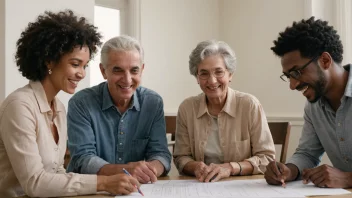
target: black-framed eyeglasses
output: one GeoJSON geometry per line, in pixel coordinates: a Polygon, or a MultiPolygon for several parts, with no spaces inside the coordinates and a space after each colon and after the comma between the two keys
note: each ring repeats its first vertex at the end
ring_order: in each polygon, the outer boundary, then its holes
{"type": "Polygon", "coordinates": [[[210,75],[212,75],[216,78],[220,78],[224,77],[224,76],[226,72],[226,70],[220,69],[216,70],[215,70],[210,73],[209,71],[201,71],[198,73],[196,74],[198,75],[200,79],[205,80],[209,79],[210,75]]]}
{"type": "Polygon", "coordinates": [[[289,71],[288,73],[283,73],[280,77],[283,81],[288,82],[290,82],[290,79],[291,77],[295,79],[299,79],[300,78],[302,74],[301,71],[307,67],[311,63],[319,57],[320,56],[316,56],[304,65],[297,69],[289,71]]]}

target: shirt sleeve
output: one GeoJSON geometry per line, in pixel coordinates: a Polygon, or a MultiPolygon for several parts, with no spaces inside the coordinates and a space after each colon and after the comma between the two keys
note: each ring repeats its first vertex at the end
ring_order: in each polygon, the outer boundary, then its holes
{"type": "Polygon", "coordinates": [[[71,97],[68,106],[68,112],[67,116],[68,122],[68,147],[70,151],[71,159],[68,166],[67,171],[85,174],[97,174],[98,172],[104,165],[109,164],[108,162],[97,156],[96,140],[91,124],[90,117],[87,111],[85,106],[80,102],[71,97]]]}
{"type": "Polygon", "coordinates": [[[151,128],[150,137],[147,147],[146,154],[146,160],[149,161],[156,160],[160,161],[163,165],[164,167],[164,171],[161,176],[163,176],[167,175],[171,168],[171,154],[168,148],[166,136],[165,118],[164,116],[163,103],[161,98],[160,97],[160,101],[158,104],[160,105],[158,105],[155,118],[151,128]]]}
{"type": "Polygon", "coordinates": [[[176,120],[175,144],[173,156],[175,165],[180,173],[182,173],[184,167],[187,163],[191,161],[195,161],[192,155],[191,148],[190,140],[187,125],[187,121],[185,103],[182,103],[179,108],[176,120]]]}
{"type": "Polygon", "coordinates": [[[47,172],[44,168],[36,140],[37,136],[36,128],[39,123],[37,123],[36,116],[33,111],[33,106],[23,100],[15,100],[8,104],[0,121],[1,135],[8,157],[14,172],[21,186],[26,194],[32,197],[73,196],[83,194],[91,194],[96,193],[97,181],[97,175],[64,174],[58,174],[54,172],[47,172]]]}
{"type": "Polygon", "coordinates": [[[321,158],[325,151],[317,135],[312,123],[310,116],[311,112],[309,106],[309,104],[306,104],[305,108],[304,117],[304,123],[301,138],[300,136],[299,144],[295,152],[291,158],[285,163],[290,163],[296,165],[299,170],[300,176],[301,174],[303,169],[307,168],[311,168],[315,167],[321,162],[321,158]]]}
{"type": "Polygon", "coordinates": [[[250,127],[250,137],[252,152],[252,157],[244,160],[251,163],[254,168],[252,174],[262,174],[264,173],[269,162],[275,160],[275,147],[270,130],[268,124],[265,113],[260,103],[255,99],[251,105],[250,114],[250,120],[252,120],[250,127]]]}

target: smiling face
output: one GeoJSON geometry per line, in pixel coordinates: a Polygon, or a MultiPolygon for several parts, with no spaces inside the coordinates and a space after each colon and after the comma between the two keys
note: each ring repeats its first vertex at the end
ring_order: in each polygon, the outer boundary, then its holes
{"type": "Polygon", "coordinates": [[[226,99],[226,98],[229,82],[231,80],[232,76],[227,70],[223,58],[219,55],[214,55],[207,57],[198,65],[197,72],[197,80],[200,86],[200,87],[206,95],[209,100],[214,99],[219,99],[223,100],[226,99]],[[210,74],[208,79],[203,79],[199,76],[203,73],[207,73],[210,74]],[[213,75],[221,72],[225,72],[223,76],[224,77],[219,77],[217,78],[213,75]]]}
{"type": "Polygon", "coordinates": [[[57,93],[61,90],[67,93],[72,94],[74,93],[77,86],[80,80],[84,78],[86,74],[85,69],[90,59],[90,52],[87,46],[82,47],[78,46],[73,49],[73,51],[62,56],[58,63],[52,63],[52,62],[48,64],[48,69],[51,69],[52,73],[47,75],[46,81],[50,82],[50,87],[54,89],[53,91],[57,93]]]}
{"type": "Polygon", "coordinates": [[[100,63],[100,68],[103,76],[107,81],[110,94],[112,97],[115,104],[117,104],[122,100],[130,101],[134,93],[140,84],[141,82],[141,77],[144,66],[144,64],[141,64],[140,55],[137,50],[125,51],[116,51],[112,50],[108,53],[107,60],[107,64],[104,68],[100,63]]]}
{"type": "MultiPolygon", "coordinates": [[[[321,67],[320,67],[315,60],[306,67],[300,71],[301,75],[298,79],[290,78],[290,90],[297,90],[301,92],[306,97],[309,102],[313,103],[319,100],[326,93],[327,81],[325,74],[321,67]]],[[[299,69],[301,66],[306,64],[311,59],[307,58],[302,58],[299,51],[293,51],[285,54],[281,59],[282,68],[284,73],[288,73],[293,70],[299,69]]]]}

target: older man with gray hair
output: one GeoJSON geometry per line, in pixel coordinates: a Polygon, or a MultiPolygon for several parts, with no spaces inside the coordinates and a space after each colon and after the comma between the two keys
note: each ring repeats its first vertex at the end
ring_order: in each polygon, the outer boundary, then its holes
{"type": "Polygon", "coordinates": [[[70,99],[68,109],[68,145],[71,155],[71,159],[67,171],[89,174],[110,175],[122,172],[123,167],[127,170],[142,183],[155,182],[158,176],[165,175],[170,171],[171,155],[167,146],[162,96],[151,90],[140,86],[139,87],[144,66],[143,59],[143,50],[138,41],[128,36],[119,36],[109,40],[102,46],[100,70],[106,81],[96,86],[82,90],[76,94],[70,99]]]}

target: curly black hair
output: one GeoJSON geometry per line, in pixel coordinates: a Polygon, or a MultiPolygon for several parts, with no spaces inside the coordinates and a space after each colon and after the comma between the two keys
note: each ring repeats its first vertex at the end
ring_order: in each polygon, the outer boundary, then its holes
{"type": "Polygon", "coordinates": [[[343,47],[339,36],[333,26],[329,26],[327,21],[317,20],[313,17],[312,17],[307,20],[302,20],[298,22],[293,22],[292,27],[287,27],[284,32],[280,32],[278,39],[274,41],[274,47],[269,48],[278,56],[281,57],[285,54],[292,51],[299,50],[302,57],[309,58],[313,58],[325,52],[329,53],[334,61],[339,64],[343,61],[343,47]]]}
{"type": "Polygon", "coordinates": [[[20,37],[16,44],[17,46],[17,51],[15,55],[16,64],[23,76],[30,80],[37,81],[43,80],[48,74],[47,63],[51,62],[58,63],[64,54],[72,52],[75,47],[86,45],[90,51],[90,59],[92,55],[97,52],[97,47],[101,45],[101,34],[97,31],[97,27],[88,23],[88,21],[83,17],[77,17],[70,9],[56,13],[47,10],[43,15],[39,15],[35,22],[29,23],[26,29],[22,32],[20,37]]]}

